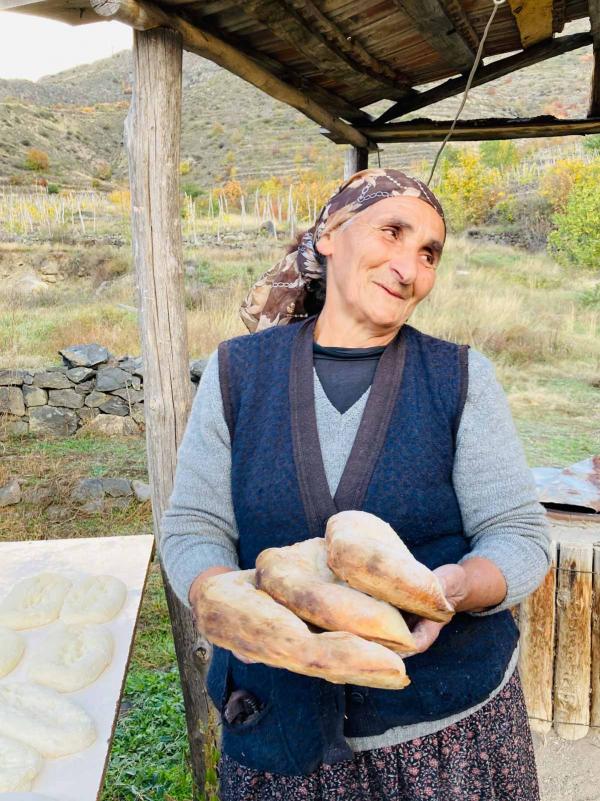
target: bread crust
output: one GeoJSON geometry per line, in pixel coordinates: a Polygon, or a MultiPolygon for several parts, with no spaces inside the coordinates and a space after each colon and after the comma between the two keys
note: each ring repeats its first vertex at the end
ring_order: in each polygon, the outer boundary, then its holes
{"type": "Polygon", "coordinates": [[[374,598],[350,586],[334,574],[327,564],[327,546],[324,538],[313,538],[285,547],[265,549],[256,558],[256,583],[259,588],[304,620],[329,631],[345,631],[379,643],[400,653],[414,652],[415,642],[399,610],[388,603],[374,598]]]}
{"type": "Polygon", "coordinates": [[[256,586],[255,570],[242,570],[211,576],[200,583],[195,606],[197,625],[207,638],[218,646],[231,650],[245,658],[305,675],[322,678],[334,683],[342,684],[346,683],[386,689],[401,689],[410,683],[400,656],[384,646],[343,631],[313,633],[305,622],[256,586]]]}
{"type": "Polygon", "coordinates": [[[385,601],[402,610],[439,622],[447,622],[454,615],[454,610],[446,598],[438,579],[431,570],[414,558],[402,540],[388,524],[373,514],[361,511],[344,511],[330,517],[327,523],[325,538],[327,546],[328,564],[332,571],[351,586],[374,597],[385,601]]]}

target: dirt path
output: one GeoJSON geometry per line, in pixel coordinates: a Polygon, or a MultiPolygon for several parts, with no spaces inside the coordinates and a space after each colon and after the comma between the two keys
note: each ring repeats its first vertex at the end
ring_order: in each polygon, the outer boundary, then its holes
{"type": "Polygon", "coordinates": [[[600,733],[574,742],[567,741],[550,732],[546,735],[533,734],[540,782],[542,801],[600,801],[600,733]]]}

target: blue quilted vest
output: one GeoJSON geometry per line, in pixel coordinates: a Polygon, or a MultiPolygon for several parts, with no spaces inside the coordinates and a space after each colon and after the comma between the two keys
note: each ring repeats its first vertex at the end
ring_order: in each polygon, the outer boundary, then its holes
{"type": "MultiPolygon", "coordinates": [[[[416,558],[431,568],[458,561],[469,549],[452,480],[455,440],[467,390],[467,348],[422,334],[406,324],[381,356],[356,438],[334,498],[329,493],[318,437],[313,386],[313,334],[316,317],[223,342],[219,349],[220,384],[232,443],[232,497],[239,534],[239,567],[254,568],[256,556],[265,548],[283,546],[324,534],[327,518],[340,510],[361,509],[388,521],[416,558]]],[[[345,737],[373,736],[397,726],[442,719],[484,701],[502,680],[519,635],[509,611],[482,617],[459,613],[443,629],[436,643],[426,652],[405,660],[411,686],[399,691],[340,685],[259,664],[243,664],[225,649],[215,647],[207,679],[208,694],[221,714],[233,689],[247,689],[265,706],[247,722],[233,725],[222,720],[222,750],[233,759],[254,769],[289,775],[306,775],[322,764],[353,758],[345,737]]]]}

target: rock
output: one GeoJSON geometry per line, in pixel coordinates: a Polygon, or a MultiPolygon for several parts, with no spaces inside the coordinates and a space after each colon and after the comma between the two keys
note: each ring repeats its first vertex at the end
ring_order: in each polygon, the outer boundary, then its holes
{"type": "Polygon", "coordinates": [[[102,486],[105,493],[106,494],[112,497],[122,497],[131,496],[133,493],[131,482],[129,480],[122,478],[102,478],[102,486]]]}
{"type": "Polygon", "coordinates": [[[49,290],[48,286],[44,281],[39,278],[35,272],[30,271],[23,275],[15,282],[14,286],[19,292],[26,293],[30,293],[35,295],[40,294],[49,290]]]}
{"type": "Polygon", "coordinates": [[[44,434],[56,436],[69,436],[75,433],[78,427],[78,419],[74,410],[45,405],[30,408],[29,413],[29,429],[31,433],[44,434]]]}
{"type": "Polygon", "coordinates": [[[48,392],[44,389],[37,387],[24,384],[22,389],[24,398],[25,405],[28,407],[39,406],[46,404],[48,400],[48,392]]]}
{"type": "Polygon", "coordinates": [[[141,425],[145,425],[145,414],[144,407],[143,403],[138,403],[133,406],[131,410],[131,417],[137,424],[141,425]]]}
{"type": "Polygon", "coordinates": [[[100,410],[104,413],[111,415],[128,416],[129,414],[129,406],[125,401],[118,397],[111,397],[108,401],[100,405],[100,410]]]}
{"type": "Polygon", "coordinates": [[[33,377],[35,370],[30,370],[32,371],[26,371],[25,374],[24,379],[23,381],[24,385],[32,385],[33,383],[33,377]]]}
{"type": "Polygon", "coordinates": [[[69,388],[70,389],[56,390],[50,390],[49,395],[48,404],[52,406],[59,406],[74,409],[81,408],[84,404],[84,397],[73,389],[69,388]]]}
{"type": "Polygon", "coordinates": [[[42,280],[47,283],[56,283],[58,279],[58,275],[48,274],[47,275],[43,275],[42,280]]]}
{"type": "Polygon", "coordinates": [[[112,394],[132,404],[137,403],[143,402],[144,398],[144,390],[135,390],[129,387],[124,389],[115,390],[112,394]]]}
{"type": "Polygon", "coordinates": [[[16,436],[29,433],[29,424],[27,420],[21,420],[17,418],[13,418],[8,415],[6,417],[0,414],[0,439],[3,439],[7,436],[16,436]]]}
{"type": "Polygon", "coordinates": [[[190,367],[190,372],[192,381],[199,382],[208,362],[208,359],[198,359],[200,360],[190,361],[189,365],[190,367]]]}
{"type": "Polygon", "coordinates": [[[96,498],[88,501],[80,507],[80,511],[90,514],[100,513],[105,511],[105,503],[103,499],[96,498]]]}
{"type": "Polygon", "coordinates": [[[74,386],[74,390],[79,393],[83,395],[87,395],[87,394],[92,392],[95,387],[95,378],[88,381],[84,381],[74,386]]]}
{"type": "Polygon", "coordinates": [[[71,517],[71,511],[67,508],[64,507],[57,504],[52,504],[46,508],[45,512],[47,519],[51,522],[62,522],[71,517]]]}
{"type": "Polygon", "coordinates": [[[107,349],[95,343],[89,344],[81,344],[60,350],[59,351],[65,362],[71,367],[77,366],[86,367],[93,367],[104,362],[108,361],[111,355],[107,349]]]}
{"type": "Polygon", "coordinates": [[[0,413],[7,413],[18,417],[25,415],[25,403],[22,388],[13,386],[0,386],[0,413]]]}
{"type": "Polygon", "coordinates": [[[21,492],[20,485],[17,479],[13,479],[0,488],[0,507],[3,507],[16,504],[21,501],[21,492]]]}
{"type": "Polygon", "coordinates": [[[79,384],[95,376],[97,371],[93,369],[86,367],[77,367],[68,369],[66,374],[69,379],[74,383],[79,384]]]}
{"type": "Polygon", "coordinates": [[[147,501],[151,499],[151,488],[149,484],[139,480],[133,480],[131,484],[134,494],[138,501],[142,503],[147,501]]]}
{"type": "Polygon", "coordinates": [[[22,495],[22,500],[26,503],[34,505],[38,505],[47,506],[54,498],[55,493],[53,488],[50,484],[40,483],[24,489],[22,495]]]}
{"type": "Polygon", "coordinates": [[[94,390],[85,398],[84,402],[86,406],[93,408],[98,407],[105,403],[109,400],[111,396],[105,393],[96,391],[94,390]]]}
{"type": "Polygon", "coordinates": [[[135,374],[139,376],[143,376],[142,356],[136,357],[126,356],[118,359],[118,366],[122,369],[132,374],[135,374]]]}
{"type": "Polygon", "coordinates": [[[42,275],[47,276],[56,276],[60,271],[59,265],[55,262],[51,261],[48,261],[39,266],[39,271],[42,275]]]}
{"type": "Polygon", "coordinates": [[[95,417],[100,413],[99,409],[95,408],[91,408],[84,406],[76,412],[78,417],[82,422],[84,424],[95,417]]]}
{"type": "Polygon", "coordinates": [[[117,367],[106,367],[98,370],[96,381],[96,389],[103,392],[112,391],[123,388],[132,384],[131,374],[117,367]]]}
{"type": "Polygon", "coordinates": [[[130,435],[139,434],[139,428],[132,418],[128,416],[124,417],[108,414],[99,414],[80,429],[80,433],[92,432],[108,436],[121,435],[130,435]]]}
{"type": "Polygon", "coordinates": [[[96,478],[83,479],[77,482],[70,495],[71,500],[76,503],[83,503],[95,499],[103,499],[105,494],[102,479],[96,478]]]}
{"type": "Polygon", "coordinates": [[[107,510],[124,509],[129,507],[133,501],[133,496],[128,497],[124,497],[110,498],[105,500],[104,505],[107,510]]]}
{"type": "Polygon", "coordinates": [[[0,372],[0,386],[5,386],[10,385],[19,386],[23,384],[26,376],[26,371],[15,369],[2,369],[0,372]]]}
{"type": "Polygon", "coordinates": [[[260,227],[259,231],[264,232],[270,235],[275,236],[276,232],[275,226],[272,220],[266,220],[260,227]]]}
{"type": "Polygon", "coordinates": [[[49,389],[66,389],[71,388],[71,383],[65,374],[58,370],[44,370],[46,371],[34,372],[32,385],[49,389]]]}

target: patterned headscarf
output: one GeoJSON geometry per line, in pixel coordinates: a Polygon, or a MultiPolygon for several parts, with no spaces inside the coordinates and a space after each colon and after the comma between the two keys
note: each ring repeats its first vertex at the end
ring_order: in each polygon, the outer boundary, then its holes
{"type": "Polygon", "coordinates": [[[240,309],[242,320],[251,332],[278,325],[284,325],[297,318],[308,317],[307,302],[318,286],[324,282],[326,259],[315,249],[319,239],[371,205],[386,198],[398,196],[408,196],[418,198],[426,202],[444,219],[444,214],[440,203],[428,187],[419,180],[408,176],[399,170],[378,168],[359,171],[341,185],[323,207],[314,225],[301,237],[297,250],[292,251],[263,274],[251,288],[240,309]]]}

